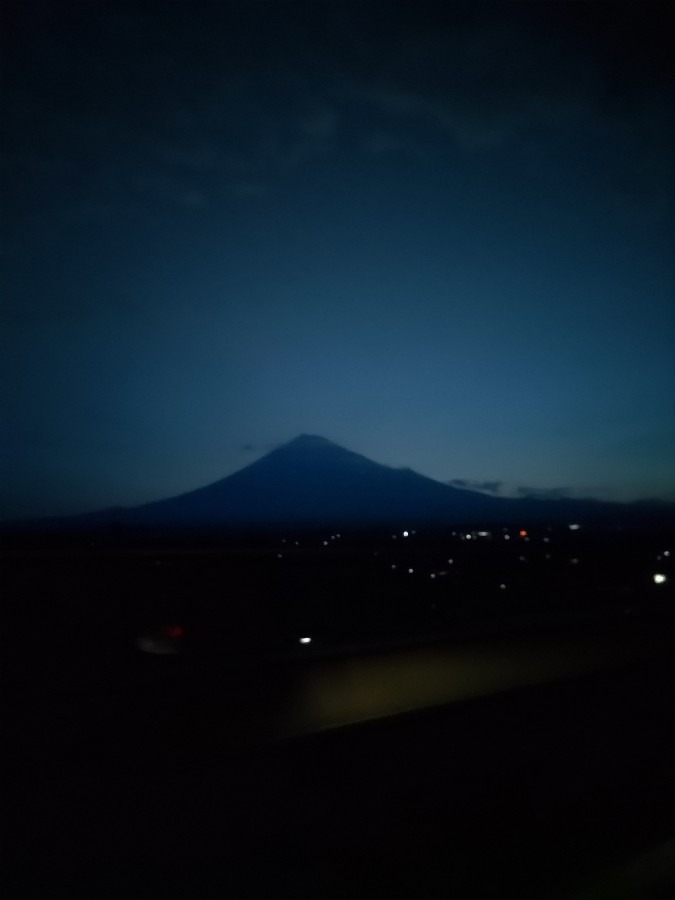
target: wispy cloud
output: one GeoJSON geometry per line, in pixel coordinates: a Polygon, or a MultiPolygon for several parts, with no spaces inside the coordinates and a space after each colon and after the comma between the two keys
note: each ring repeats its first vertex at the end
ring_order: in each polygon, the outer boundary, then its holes
{"type": "Polygon", "coordinates": [[[502,481],[479,481],[463,479],[451,479],[448,484],[455,487],[483,492],[492,494],[496,494],[500,493],[503,483],[502,481]]]}
{"type": "Polygon", "coordinates": [[[76,29],[52,28],[25,47],[26,60],[49,59],[61,87],[58,104],[37,78],[22,79],[20,67],[4,104],[6,164],[12,182],[29,191],[46,180],[70,183],[50,215],[74,218],[76,208],[86,219],[120,213],[119,195],[128,194],[128,203],[156,202],[160,197],[189,210],[227,197],[260,198],[277,175],[354,146],[368,156],[407,153],[422,163],[450,146],[467,155],[494,153],[515,140],[521,148],[563,134],[571,123],[601,125],[619,142],[638,142],[634,166],[611,175],[615,206],[627,212],[644,209],[650,217],[663,218],[672,200],[670,161],[675,140],[670,98],[661,75],[665,45],[654,46],[654,62],[642,65],[638,87],[631,81],[630,30],[612,32],[612,20],[591,40],[532,11],[534,24],[494,6],[456,16],[391,10],[391,30],[405,40],[385,40],[369,18],[376,14],[362,9],[354,22],[341,10],[325,10],[308,24],[279,14],[233,11],[230,29],[220,16],[189,16],[177,6],[165,15],[181,17],[181,56],[169,27],[158,34],[151,8],[108,10],[90,16],[83,13],[76,29]],[[82,80],[87,80],[90,98],[80,101],[82,80]],[[106,101],[108,97],[125,97],[124,103],[106,101]]]}
{"type": "Polygon", "coordinates": [[[516,487],[516,495],[524,498],[547,499],[563,499],[571,497],[573,492],[570,488],[566,487],[544,488],[538,488],[523,486],[516,487]]]}

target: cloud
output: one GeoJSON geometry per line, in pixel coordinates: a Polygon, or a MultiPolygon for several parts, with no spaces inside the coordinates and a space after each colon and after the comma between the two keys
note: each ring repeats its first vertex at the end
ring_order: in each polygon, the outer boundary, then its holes
{"type": "Polygon", "coordinates": [[[496,148],[515,137],[555,130],[580,116],[591,117],[603,91],[598,61],[541,19],[534,23],[520,21],[517,15],[503,15],[493,9],[458,26],[450,21],[439,29],[436,23],[422,21],[394,51],[381,46],[370,48],[378,57],[378,65],[357,73],[343,71],[345,96],[369,108],[371,117],[410,127],[434,129],[468,154],[496,148]],[[533,40],[532,27],[538,31],[539,40],[533,40]]]}
{"type": "Polygon", "coordinates": [[[300,130],[307,138],[313,142],[321,142],[332,138],[337,132],[339,120],[338,112],[334,109],[324,105],[309,112],[301,118],[299,124],[300,130]]]}
{"type": "Polygon", "coordinates": [[[572,489],[567,487],[545,488],[538,488],[523,486],[516,487],[516,495],[523,498],[544,499],[556,500],[557,499],[565,499],[572,496],[572,489]]]}
{"type": "Polygon", "coordinates": [[[273,442],[249,442],[242,444],[239,448],[240,452],[247,453],[266,454],[280,447],[284,446],[286,442],[277,443],[273,442]]]}
{"type": "Polygon", "coordinates": [[[637,143],[636,165],[615,176],[616,203],[629,211],[645,206],[650,216],[661,218],[669,211],[664,188],[670,179],[673,138],[667,78],[669,50],[656,14],[639,14],[616,3],[605,17],[557,6],[555,11],[477,4],[442,12],[443,4],[391,5],[386,36],[380,29],[378,7],[349,10],[318,4],[292,16],[286,4],[260,14],[256,4],[233,5],[227,15],[209,3],[195,16],[180,4],[163,6],[161,30],[151,4],[78,13],[67,28],[26,23],[25,41],[9,55],[3,118],[9,137],[4,147],[8,183],[17,186],[17,207],[30,209],[35,185],[64,184],[51,207],[51,217],[72,219],[86,203],[83,219],[124,215],[120,196],[135,204],[161,199],[188,212],[200,206],[208,188],[209,206],[234,194],[241,199],[261,197],[274,177],[353,146],[369,157],[405,153],[422,163],[451,146],[468,156],[493,152],[516,140],[521,150],[564,132],[573,123],[606,127],[617,144],[637,143]],[[59,92],[44,90],[45,72],[59,92]]]}
{"type": "Polygon", "coordinates": [[[498,494],[501,490],[503,482],[498,480],[492,481],[476,481],[464,479],[453,479],[448,482],[449,485],[460,488],[484,492],[494,494],[498,494]]]}

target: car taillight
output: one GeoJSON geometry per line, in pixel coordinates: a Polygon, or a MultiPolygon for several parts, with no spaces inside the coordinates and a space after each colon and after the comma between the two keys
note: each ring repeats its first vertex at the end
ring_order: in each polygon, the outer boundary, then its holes
{"type": "Polygon", "coordinates": [[[165,633],[168,638],[178,639],[183,637],[185,633],[185,629],[179,625],[170,625],[165,627],[165,633]]]}

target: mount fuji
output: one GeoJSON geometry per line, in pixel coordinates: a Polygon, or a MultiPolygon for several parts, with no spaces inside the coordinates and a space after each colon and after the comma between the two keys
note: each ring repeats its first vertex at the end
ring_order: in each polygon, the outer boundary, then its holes
{"type": "Polygon", "coordinates": [[[108,509],[82,515],[29,523],[33,526],[79,528],[114,526],[178,530],[213,528],[230,530],[275,528],[284,525],[303,527],[389,524],[407,526],[414,524],[511,523],[603,521],[674,518],[671,504],[622,504],[588,500],[496,497],[439,482],[408,469],[390,468],[315,435],[303,434],[242,469],[218,481],[180,495],[134,507],[108,509]]]}

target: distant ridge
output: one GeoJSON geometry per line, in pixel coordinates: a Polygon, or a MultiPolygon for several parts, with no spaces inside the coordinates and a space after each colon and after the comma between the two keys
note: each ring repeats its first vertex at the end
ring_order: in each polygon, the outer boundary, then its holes
{"type": "Polygon", "coordinates": [[[610,521],[642,516],[647,521],[655,515],[675,520],[673,505],[616,504],[587,500],[494,497],[466,488],[456,488],[421,475],[409,469],[394,469],[380,464],[318,435],[302,434],[244,468],[207,486],[173,497],[130,508],[116,508],[84,515],[36,522],[35,526],[76,528],[118,526],[160,529],[220,528],[225,529],[262,528],[292,525],[301,527],[378,524],[407,525],[418,523],[470,523],[610,521]]]}

